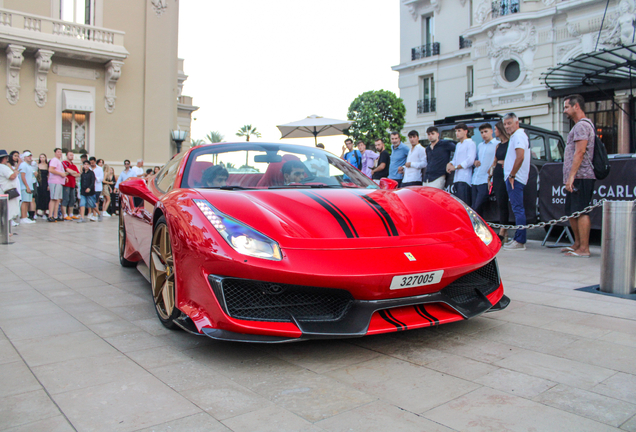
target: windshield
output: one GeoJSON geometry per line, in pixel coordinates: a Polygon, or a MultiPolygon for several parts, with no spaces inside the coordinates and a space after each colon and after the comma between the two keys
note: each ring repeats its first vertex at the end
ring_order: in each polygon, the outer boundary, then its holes
{"type": "Polygon", "coordinates": [[[211,145],[194,149],[189,156],[181,185],[182,188],[258,189],[307,188],[379,188],[372,180],[345,161],[334,155],[318,148],[284,144],[250,143],[246,142],[211,145]]]}

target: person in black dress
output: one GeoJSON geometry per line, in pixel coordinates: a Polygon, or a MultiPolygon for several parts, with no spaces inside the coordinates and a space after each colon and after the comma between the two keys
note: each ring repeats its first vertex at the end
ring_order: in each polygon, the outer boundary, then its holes
{"type": "MultiPolygon", "coordinates": [[[[499,211],[499,224],[508,224],[509,220],[509,199],[504,179],[503,166],[508,146],[509,137],[505,130],[501,121],[495,125],[495,135],[500,142],[497,146],[494,160],[490,170],[489,181],[495,194],[499,211]]],[[[505,243],[507,239],[507,230],[500,227],[499,234],[500,239],[505,243]]]]}
{"type": "Polygon", "coordinates": [[[37,189],[36,208],[41,214],[42,219],[46,219],[46,213],[48,210],[50,198],[48,187],[48,160],[46,154],[40,154],[38,162],[38,170],[39,176],[37,189]]]}

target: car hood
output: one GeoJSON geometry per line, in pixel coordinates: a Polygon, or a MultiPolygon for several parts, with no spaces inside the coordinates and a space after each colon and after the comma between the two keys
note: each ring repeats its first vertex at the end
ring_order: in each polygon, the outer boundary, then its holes
{"type": "Polygon", "coordinates": [[[242,222],[275,240],[283,247],[296,248],[379,248],[396,246],[420,245],[463,240],[476,236],[466,211],[460,203],[446,192],[428,187],[415,187],[390,191],[373,189],[297,189],[230,191],[211,189],[198,189],[198,193],[220,211],[242,222]]]}

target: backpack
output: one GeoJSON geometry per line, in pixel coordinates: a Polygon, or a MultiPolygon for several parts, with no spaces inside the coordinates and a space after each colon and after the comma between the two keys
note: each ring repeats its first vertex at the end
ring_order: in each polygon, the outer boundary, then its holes
{"type": "MultiPolygon", "coordinates": [[[[611,168],[610,166],[606,148],[604,144],[600,138],[595,134],[595,138],[593,155],[592,162],[593,169],[596,179],[601,180],[605,179],[609,174],[611,168]]],[[[587,120],[594,130],[595,129],[593,123],[587,118],[582,120],[587,120]]]]}
{"type": "Polygon", "coordinates": [[[359,150],[355,149],[353,149],[352,152],[353,152],[356,159],[356,163],[354,166],[359,170],[363,169],[362,168],[362,163],[360,154],[359,150]]]}

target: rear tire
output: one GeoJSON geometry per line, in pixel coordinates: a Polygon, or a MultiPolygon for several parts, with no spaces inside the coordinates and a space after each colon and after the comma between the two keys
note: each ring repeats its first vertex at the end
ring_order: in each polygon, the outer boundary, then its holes
{"type": "Polygon", "coordinates": [[[158,318],[165,327],[173,331],[181,328],[173,322],[181,315],[181,311],[176,307],[176,280],[174,272],[174,263],[170,235],[165,217],[161,216],[157,221],[154,228],[151,248],[150,271],[150,275],[152,286],[152,293],[158,318]]]}
{"type": "Polygon", "coordinates": [[[123,212],[120,211],[119,218],[119,258],[121,266],[128,268],[136,267],[137,263],[128,260],[124,258],[124,255],[126,243],[126,232],[124,220],[123,216],[123,212]]]}

